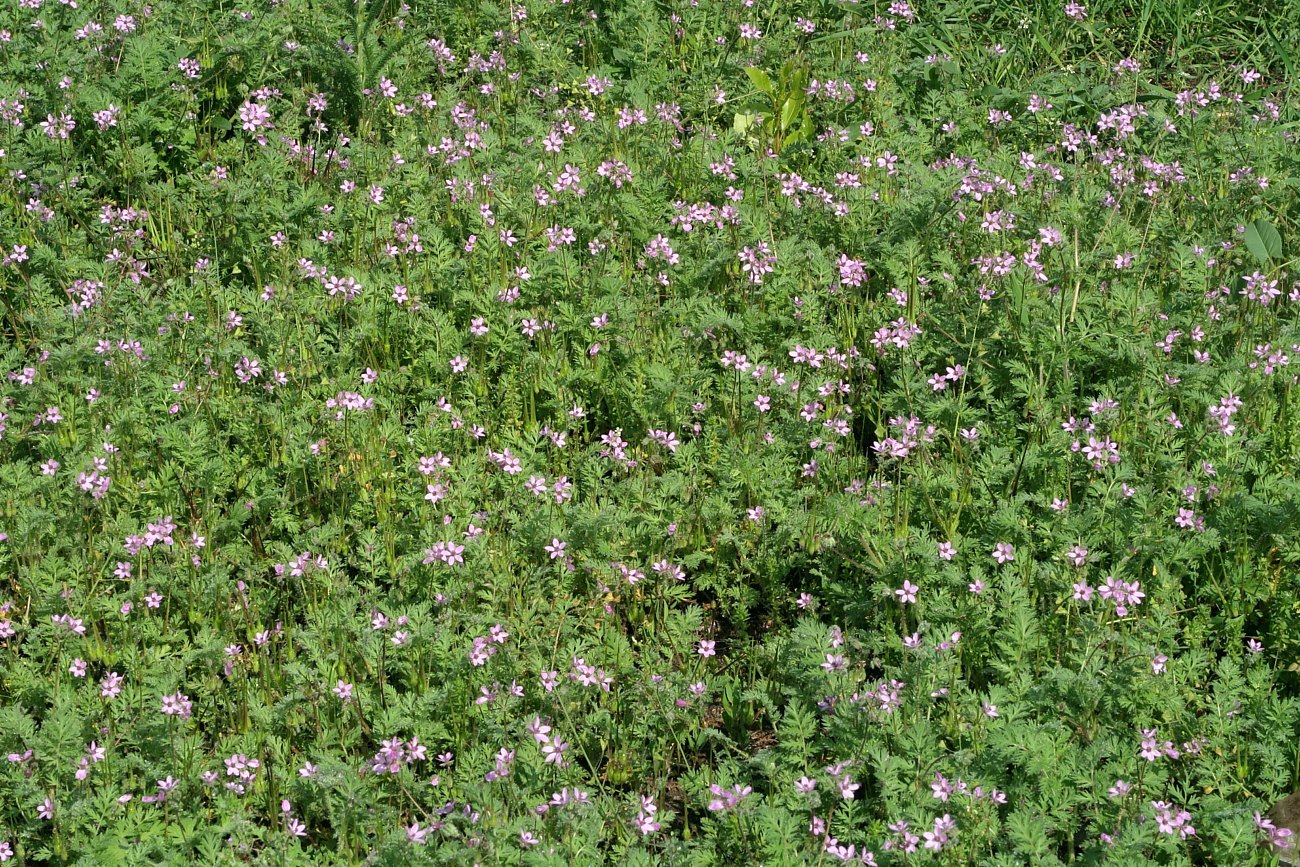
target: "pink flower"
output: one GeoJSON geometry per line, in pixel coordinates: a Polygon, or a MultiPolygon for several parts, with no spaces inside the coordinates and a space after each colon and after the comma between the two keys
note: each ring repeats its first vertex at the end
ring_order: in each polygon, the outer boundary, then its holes
{"type": "Polygon", "coordinates": [[[246,102],[239,108],[239,117],[242,129],[253,133],[263,126],[269,126],[270,112],[265,106],[252,102],[246,102]]]}
{"type": "Polygon", "coordinates": [[[905,579],[903,587],[894,591],[894,594],[899,597],[901,604],[914,603],[917,601],[917,594],[919,587],[910,583],[911,582],[905,579]]]}
{"type": "Polygon", "coordinates": [[[172,695],[164,696],[161,703],[161,713],[172,716],[178,716],[183,720],[189,719],[192,713],[193,703],[187,696],[178,691],[172,695]]]}
{"type": "Polygon", "coordinates": [[[841,796],[846,800],[850,800],[854,798],[857,791],[862,787],[856,783],[851,776],[845,775],[838,780],[838,784],[841,796]]]}
{"type": "Polygon", "coordinates": [[[1103,599],[1110,600],[1115,607],[1115,611],[1118,616],[1124,617],[1128,614],[1128,605],[1139,605],[1146,594],[1140,590],[1140,581],[1127,582],[1117,579],[1113,576],[1109,576],[1100,588],[1099,592],[1103,599]]]}
{"type": "Polygon", "coordinates": [[[713,797],[708,804],[708,809],[713,812],[724,811],[736,807],[746,797],[753,792],[752,787],[737,784],[728,790],[715,783],[709,787],[713,797]]]}
{"type": "Polygon", "coordinates": [[[563,757],[565,752],[569,748],[569,744],[557,737],[548,743],[542,746],[542,751],[544,755],[544,761],[547,763],[552,763],[561,768],[568,766],[563,757]]]}
{"type": "Polygon", "coordinates": [[[933,830],[922,834],[925,839],[924,848],[939,852],[950,840],[950,833],[956,828],[956,822],[946,814],[934,820],[933,830]]]}
{"type": "Polygon", "coordinates": [[[1014,550],[1011,544],[1004,542],[998,542],[995,547],[992,556],[999,564],[1003,564],[1007,562],[1014,561],[1014,550]]]}
{"type": "Polygon", "coordinates": [[[124,677],[115,672],[111,672],[100,681],[101,691],[101,697],[108,699],[114,698],[121,693],[124,677]]]}

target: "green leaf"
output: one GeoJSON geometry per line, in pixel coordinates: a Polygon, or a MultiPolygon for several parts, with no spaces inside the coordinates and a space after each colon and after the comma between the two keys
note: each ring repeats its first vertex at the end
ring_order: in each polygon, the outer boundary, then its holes
{"type": "Polygon", "coordinates": [[[803,98],[801,93],[796,93],[788,98],[784,103],[781,114],[781,129],[788,130],[795,126],[795,120],[803,108],[803,98]]]}
{"type": "Polygon", "coordinates": [[[1262,218],[1254,221],[1246,227],[1245,236],[1246,245],[1250,251],[1262,264],[1267,265],[1272,260],[1280,260],[1282,253],[1282,245],[1280,233],[1272,224],[1262,218]]]}
{"type": "Polygon", "coordinates": [[[1011,813],[1006,824],[1006,829],[1016,851],[1032,855],[1038,858],[1044,858],[1050,853],[1050,847],[1046,831],[1046,822],[1043,818],[1034,816],[1024,810],[1011,813]]]}
{"type": "Polygon", "coordinates": [[[776,100],[776,90],[769,76],[763,71],[755,67],[747,67],[744,71],[754,85],[771,99],[776,100]]]}

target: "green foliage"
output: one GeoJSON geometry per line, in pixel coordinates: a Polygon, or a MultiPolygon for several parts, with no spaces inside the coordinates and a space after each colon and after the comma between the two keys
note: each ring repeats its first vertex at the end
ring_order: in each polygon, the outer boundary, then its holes
{"type": "Polygon", "coordinates": [[[1272,864],[1260,812],[1300,784],[1300,437],[1292,360],[1298,354],[1296,0],[1256,9],[1224,2],[1125,0],[1096,5],[950,0],[927,6],[807,2],[775,6],[658,0],[486,3],[317,0],[153,6],[25,0],[0,12],[0,859],[33,864],[1190,864],[1272,864]]]}

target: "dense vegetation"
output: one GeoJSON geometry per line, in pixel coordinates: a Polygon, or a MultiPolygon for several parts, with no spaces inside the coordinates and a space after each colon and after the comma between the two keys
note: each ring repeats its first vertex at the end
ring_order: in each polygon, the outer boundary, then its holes
{"type": "Polygon", "coordinates": [[[0,862],[96,864],[1268,864],[1291,840],[1261,814],[1300,782],[1300,398],[1299,71],[1300,5],[1155,0],[887,3],[684,0],[454,2],[16,0],[0,12],[0,765],[0,862]]]}

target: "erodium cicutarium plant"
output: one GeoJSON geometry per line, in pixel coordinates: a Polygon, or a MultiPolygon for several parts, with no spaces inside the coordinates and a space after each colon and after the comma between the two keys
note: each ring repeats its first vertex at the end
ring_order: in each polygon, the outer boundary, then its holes
{"type": "Polygon", "coordinates": [[[0,18],[0,863],[72,865],[159,864],[1269,864],[1297,844],[1274,802],[1299,787],[1300,407],[1300,303],[1295,0],[1256,10],[1222,2],[992,3],[514,0],[508,3],[264,0],[223,4],[9,0],[0,18]]]}

